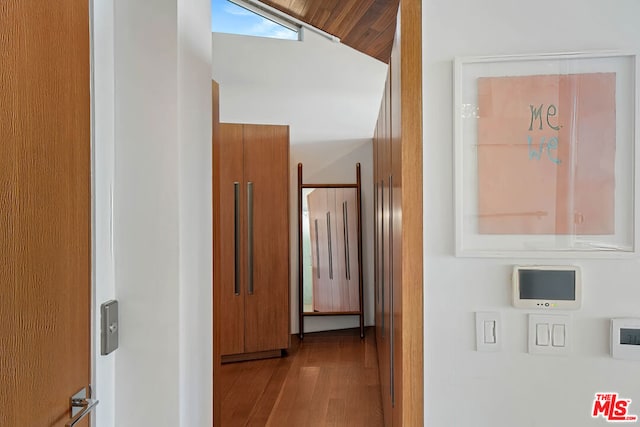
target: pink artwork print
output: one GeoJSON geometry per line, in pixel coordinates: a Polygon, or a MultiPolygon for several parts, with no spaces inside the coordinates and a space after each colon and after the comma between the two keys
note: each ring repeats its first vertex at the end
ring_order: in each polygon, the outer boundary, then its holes
{"type": "Polygon", "coordinates": [[[616,119],[615,88],[616,73],[588,73],[584,74],[478,78],[478,225],[480,234],[541,234],[614,235],[616,119]]]}

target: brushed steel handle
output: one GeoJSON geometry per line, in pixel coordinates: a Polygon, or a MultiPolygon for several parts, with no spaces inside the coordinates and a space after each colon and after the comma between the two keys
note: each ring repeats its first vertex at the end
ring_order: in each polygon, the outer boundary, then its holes
{"type": "Polygon", "coordinates": [[[65,425],[65,427],[73,427],[93,410],[98,404],[99,400],[88,398],[86,396],[86,390],[84,388],[70,398],[70,403],[72,418],[65,425]]]}
{"type": "Polygon", "coordinates": [[[384,186],[385,182],[382,179],[381,184],[380,198],[381,206],[381,240],[380,244],[381,260],[381,308],[381,335],[383,339],[385,336],[385,225],[385,220],[384,216],[385,212],[384,197],[384,186]]]}
{"type": "Polygon", "coordinates": [[[375,298],[375,303],[379,305],[380,299],[379,284],[380,280],[379,275],[379,258],[378,256],[379,250],[378,246],[379,242],[379,225],[378,227],[379,219],[377,214],[378,206],[378,200],[379,196],[378,189],[378,181],[374,185],[374,207],[375,205],[374,213],[374,252],[375,256],[374,265],[375,272],[374,273],[374,280],[376,285],[375,298]]]}
{"type": "Polygon", "coordinates": [[[345,246],[345,261],[346,279],[351,281],[350,268],[350,254],[349,235],[348,212],[348,208],[347,201],[343,201],[343,227],[345,246]]]}
{"type": "Polygon", "coordinates": [[[240,293],[240,270],[241,266],[240,261],[240,182],[234,182],[234,275],[234,294],[239,297],[240,293]]]}
{"type": "Polygon", "coordinates": [[[328,211],[326,215],[327,219],[327,224],[328,242],[329,264],[329,277],[332,281],[333,277],[333,268],[332,249],[331,228],[331,215],[328,211]]]}
{"type": "Polygon", "coordinates": [[[253,252],[253,243],[254,239],[253,236],[254,226],[253,222],[254,216],[254,210],[253,197],[254,187],[253,182],[247,182],[247,200],[248,206],[247,210],[248,234],[247,241],[248,245],[247,252],[248,276],[247,280],[248,284],[248,294],[253,296],[254,290],[253,252]]]}
{"type": "Polygon", "coordinates": [[[390,321],[389,336],[390,334],[390,392],[392,407],[395,407],[395,387],[394,368],[395,360],[394,341],[395,337],[394,326],[394,273],[393,244],[394,221],[393,198],[393,176],[389,175],[389,201],[388,199],[389,212],[389,275],[390,321]]]}

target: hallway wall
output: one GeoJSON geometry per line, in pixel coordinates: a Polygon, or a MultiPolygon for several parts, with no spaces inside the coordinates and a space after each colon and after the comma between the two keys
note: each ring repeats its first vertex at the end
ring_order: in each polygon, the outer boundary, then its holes
{"type": "Polygon", "coordinates": [[[608,425],[604,420],[590,418],[595,392],[616,392],[632,400],[631,413],[640,414],[640,365],[636,362],[614,360],[609,355],[609,318],[640,315],[639,263],[637,258],[621,259],[586,259],[458,258],[454,257],[453,122],[453,58],[463,56],[606,50],[625,50],[640,54],[640,2],[633,0],[606,2],[595,0],[541,0],[527,3],[508,0],[481,2],[470,0],[425,0],[423,4],[424,150],[425,334],[425,425],[467,427],[578,427],[608,425]],[[513,264],[577,264],[583,268],[583,309],[571,312],[573,340],[571,353],[567,358],[532,356],[527,353],[527,311],[511,307],[510,274],[513,264]],[[476,353],[474,311],[501,311],[504,327],[503,349],[497,353],[476,353]]]}

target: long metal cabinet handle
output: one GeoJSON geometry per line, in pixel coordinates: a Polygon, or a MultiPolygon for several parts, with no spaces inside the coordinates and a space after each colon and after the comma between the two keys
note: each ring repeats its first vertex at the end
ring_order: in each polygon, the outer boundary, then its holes
{"type": "Polygon", "coordinates": [[[347,201],[343,201],[343,223],[345,247],[345,253],[346,279],[349,280],[351,279],[350,274],[350,269],[349,238],[348,215],[348,210],[347,201]]]}
{"type": "Polygon", "coordinates": [[[327,219],[327,223],[328,243],[329,265],[329,277],[332,281],[333,277],[333,269],[332,250],[331,229],[331,216],[329,211],[326,215],[327,219]]]}
{"type": "Polygon", "coordinates": [[[385,266],[385,245],[384,232],[385,228],[384,223],[384,214],[385,210],[384,201],[384,180],[382,180],[381,183],[380,201],[381,205],[381,240],[380,244],[381,262],[381,300],[382,304],[381,317],[382,321],[381,328],[381,335],[383,339],[385,335],[385,266]]]}
{"type": "Polygon", "coordinates": [[[319,245],[318,224],[318,219],[315,219],[315,232],[316,240],[315,238],[316,250],[316,259],[317,263],[316,264],[317,278],[320,279],[320,266],[319,245]]]}
{"type": "Polygon", "coordinates": [[[393,204],[393,176],[389,175],[389,198],[388,202],[389,206],[389,274],[390,316],[390,381],[390,391],[392,407],[396,406],[395,405],[394,365],[395,361],[394,342],[395,335],[394,328],[394,281],[393,236],[394,225],[393,204]]]}
{"type": "Polygon", "coordinates": [[[248,294],[251,295],[254,293],[253,266],[253,213],[253,182],[247,182],[247,198],[248,206],[247,211],[248,233],[248,239],[247,237],[248,245],[247,253],[248,275],[248,294]]]}
{"type": "Polygon", "coordinates": [[[236,296],[240,295],[240,270],[241,266],[240,259],[240,193],[239,195],[240,187],[240,182],[234,182],[234,252],[234,265],[235,269],[234,284],[234,293],[236,296]]]}
{"type": "Polygon", "coordinates": [[[376,291],[375,292],[375,300],[376,304],[379,304],[380,297],[379,294],[379,267],[378,246],[379,232],[378,221],[379,221],[377,212],[378,206],[378,185],[377,181],[374,185],[374,207],[375,205],[374,213],[374,252],[375,256],[374,263],[374,279],[376,291]]]}

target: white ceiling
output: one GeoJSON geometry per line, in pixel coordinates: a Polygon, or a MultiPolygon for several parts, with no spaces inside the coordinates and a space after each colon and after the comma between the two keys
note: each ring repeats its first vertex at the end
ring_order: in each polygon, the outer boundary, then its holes
{"type": "Polygon", "coordinates": [[[220,85],[221,122],[290,124],[291,144],[349,140],[372,138],[384,87],[388,65],[341,44],[333,42],[307,30],[303,35],[304,41],[292,41],[213,33],[213,65],[212,76],[220,85]]]}

